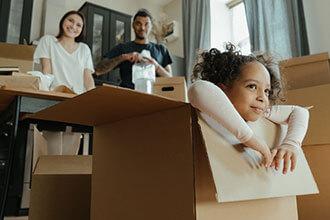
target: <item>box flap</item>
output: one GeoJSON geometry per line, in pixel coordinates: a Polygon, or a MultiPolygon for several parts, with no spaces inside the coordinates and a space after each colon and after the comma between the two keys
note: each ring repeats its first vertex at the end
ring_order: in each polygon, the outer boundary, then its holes
{"type": "Polygon", "coordinates": [[[153,95],[137,92],[133,90],[121,88],[113,86],[102,86],[78,96],[74,98],[60,103],[30,116],[30,118],[49,120],[88,125],[99,125],[131,117],[148,114],[159,111],[179,107],[189,104],[172,100],[153,95]]]}
{"type": "MultiPolygon", "coordinates": [[[[268,198],[307,194],[319,193],[317,187],[310,170],[302,150],[298,158],[296,170],[285,175],[271,168],[267,169],[258,165],[260,158],[253,150],[239,146],[234,146],[225,141],[218,133],[210,127],[199,117],[199,122],[203,136],[209,160],[217,194],[216,197],[219,202],[227,202],[268,198]]],[[[261,126],[260,130],[268,129],[273,126],[275,126],[265,121],[259,125],[254,125],[252,129],[256,130],[256,127],[261,126]]],[[[266,140],[268,144],[277,142],[269,139],[272,135],[268,137],[255,131],[257,135],[266,140]]],[[[269,130],[274,133],[274,127],[269,130]]]]}
{"type": "Polygon", "coordinates": [[[301,89],[291,90],[287,92],[287,103],[290,104],[305,106],[315,106],[309,110],[310,114],[309,127],[306,136],[304,140],[303,145],[328,144],[330,143],[330,109],[330,101],[329,97],[330,91],[330,83],[325,85],[315,86],[301,89]]]}
{"type": "Polygon", "coordinates": [[[172,84],[170,85],[177,84],[185,84],[185,78],[183,77],[157,77],[155,82],[154,85],[155,86],[159,85],[163,85],[172,84]]]}
{"type": "Polygon", "coordinates": [[[57,156],[41,156],[38,161],[34,172],[34,175],[45,174],[91,174],[92,172],[92,156],[78,156],[61,155],[57,156]]]}

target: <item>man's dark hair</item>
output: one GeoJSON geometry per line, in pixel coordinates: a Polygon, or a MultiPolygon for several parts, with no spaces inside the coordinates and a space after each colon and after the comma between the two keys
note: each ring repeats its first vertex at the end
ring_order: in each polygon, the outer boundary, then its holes
{"type": "Polygon", "coordinates": [[[266,54],[254,55],[242,55],[240,51],[236,49],[234,45],[230,43],[226,43],[226,50],[222,52],[215,48],[210,49],[209,51],[205,51],[199,54],[197,62],[193,68],[192,81],[193,82],[199,79],[210,81],[216,85],[222,84],[228,86],[232,86],[233,82],[239,78],[241,71],[242,67],[247,64],[253,62],[259,62],[265,66],[270,75],[271,83],[271,92],[269,96],[270,103],[273,104],[284,101],[283,90],[283,84],[280,82],[282,81],[279,73],[276,68],[277,64],[270,55],[266,54]]]}
{"type": "Polygon", "coordinates": [[[140,16],[141,17],[149,17],[152,22],[153,18],[151,14],[147,9],[141,8],[141,10],[140,8],[134,16],[133,19],[134,22],[136,19],[136,17],[140,16]]]}

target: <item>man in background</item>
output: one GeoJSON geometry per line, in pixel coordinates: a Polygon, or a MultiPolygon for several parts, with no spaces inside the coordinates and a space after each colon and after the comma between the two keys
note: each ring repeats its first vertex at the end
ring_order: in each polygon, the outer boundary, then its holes
{"type": "Polygon", "coordinates": [[[126,43],[120,44],[116,46],[107,53],[102,61],[98,63],[95,69],[97,75],[101,75],[107,73],[112,70],[118,67],[120,68],[121,83],[120,86],[123,87],[134,89],[134,85],[132,82],[132,67],[134,63],[142,61],[150,63],[155,65],[156,76],[168,77],[172,76],[171,66],[172,60],[168,50],[164,45],[160,44],[156,44],[149,41],[148,37],[152,28],[152,17],[148,10],[144,9],[140,9],[134,16],[133,21],[133,28],[135,35],[135,40],[126,43]],[[142,50],[148,50],[151,56],[150,58],[144,57],[140,54],[142,50]]]}

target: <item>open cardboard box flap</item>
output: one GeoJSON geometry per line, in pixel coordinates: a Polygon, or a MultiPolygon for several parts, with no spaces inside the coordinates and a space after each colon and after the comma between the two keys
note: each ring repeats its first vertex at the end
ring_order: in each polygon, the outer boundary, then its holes
{"type": "MultiPolygon", "coordinates": [[[[199,124],[201,128],[214,181],[216,190],[216,194],[218,202],[227,202],[265,198],[282,197],[287,196],[318,193],[317,187],[302,150],[301,149],[297,161],[297,166],[294,172],[289,172],[285,176],[280,171],[276,171],[271,168],[267,169],[260,166],[260,156],[250,149],[239,146],[234,146],[225,141],[220,135],[199,117],[199,124]]],[[[269,146],[274,146],[279,135],[274,136],[268,134],[274,134],[279,128],[271,122],[265,119],[256,124],[251,128],[255,131],[261,128],[267,131],[263,134],[257,133],[266,140],[269,146]]]]}
{"type": "MultiPolygon", "coordinates": [[[[257,155],[251,150],[241,148],[240,150],[225,142],[221,136],[207,126],[207,124],[199,120],[203,137],[207,151],[219,201],[234,201],[265,198],[279,197],[284,196],[317,193],[318,190],[303,154],[301,153],[298,161],[298,165],[295,172],[284,175],[271,169],[267,170],[257,165],[259,159],[257,155]]],[[[105,127],[109,124],[122,120],[152,114],[157,114],[162,118],[162,112],[183,108],[186,114],[191,112],[189,104],[171,100],[152,95],[145,94],[126,89],[106,86],[107,87],[100,87],[69,100],[67,100],[31,116],[32,118],[52,120],[97,126],[97,128],[105,127]]],[[[153,138],[149,137],[160,145],[156,149],[162,148],[162,140],[156,140],[162,136],[153,138]]],[[[192,130],[188,126],[195,126],[194,123],[186,124],[186,130],[182,133],[188,133],[192,130]]],[[[96,144],[105,143],[105,141],[96,141],[97,138],[101,139],[99,135],[95,135],[96,144]]],[[[163,113],[163,117],[176,117],[176,115],[163,113]]],[[[180,139],[179,135],[173,139],[180,139]]],[[[268,140],[272,144],[275,140],[268,140]]],[[[178,116],[176,120],[181,120],[178,116]]],[[[263,125],[265,126],[271,127],[271,125],[263,125]]],[[[163,146],[165,149],[169,146],[163,146]]],[[[102,129],[94,129],[97,131],[102,129]]]]}
{"type": "Polygon", "coordinates": [[[175,108],[189,105],[185,103],[171,100],[157,96],[152,95],[148,95],[131,90],[112,86],[102,86],[80,95],[72,99],[64,101],[56,105],[29,117],[40,119],[45,119],[64,122],[95,126],[105,124],[124,119],[149,114],[167,109],[175,108]]]}

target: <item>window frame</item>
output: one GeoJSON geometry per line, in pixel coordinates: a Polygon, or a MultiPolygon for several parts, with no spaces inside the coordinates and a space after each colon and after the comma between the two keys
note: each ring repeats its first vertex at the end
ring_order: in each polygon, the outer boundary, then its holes
{"type": "MultiPolygon", "coordinates": [[[[21,23],[20,31],[19,44],[30,43],[31,24],[32,20],[33,0],[24,0],[23,5],[21,23]],[[26,42],[23,41],[25,40],[26,42]]],[[[7,42],[8,24],[9,20],[11,1],[13,0],[0,0],[0,30],[0,42],[7,42]]]]}

